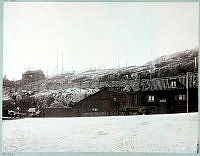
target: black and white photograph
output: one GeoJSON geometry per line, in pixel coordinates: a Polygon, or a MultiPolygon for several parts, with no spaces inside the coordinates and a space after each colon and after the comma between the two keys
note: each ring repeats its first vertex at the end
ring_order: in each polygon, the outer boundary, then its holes
{"type": "Polygon", "coordinates": [[[3,15],[3,58],[2,113],[2,152],[104,152],[181,153],[199,153],[198,88],[199,41],[199,2],[58,2],[4,2],[3,15]]]}

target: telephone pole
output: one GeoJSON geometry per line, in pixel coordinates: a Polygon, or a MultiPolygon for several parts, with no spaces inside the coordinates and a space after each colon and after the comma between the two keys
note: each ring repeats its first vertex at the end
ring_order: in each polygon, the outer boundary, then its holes
{"type": "Polygon", "coordinates": [[[63,74],[63,52],[62,54],[62,76],[63,74]]]}
{"type": "Polygon", "coordinates": [[[119,56],[118,59],[118,70],[120,68],[119,63],[119,56]]]}
{"type": "Polygon", "coordinates": [[[58,74],[58,48],[57,50],[57,76],[58,74]]]}
{"type": "Polygon", "coordinates": [[[81,83],[82,83],[80,79],[80,93],[81,91],[81,83]]]}
{"type": "Polygon", "coordinates": [[[187,93],[186,98],[187,96],[187,102],[186,111],[188,114],[188,108],[189,100],[188,102],[189,97],[188,99],[189,87],[189,73],[187,71],[186,80],[186,91],[187,93]]]}

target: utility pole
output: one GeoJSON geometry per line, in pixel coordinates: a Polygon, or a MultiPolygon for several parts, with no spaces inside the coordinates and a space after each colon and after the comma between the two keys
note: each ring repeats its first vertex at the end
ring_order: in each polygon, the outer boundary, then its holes
{"type": "Polygon", "coordinates": [[[62,54],[62,76],[63,74],[63,52],[62,54]]]}
{"type": "Polygon", "coordinates": [[[195,62],[194,67],[195,65],[194,70],[194,74],[196,72],[197,66],[197,57],[195,55],[195,60],[194,64],[195,62]]]}
{"type": "Polygon", "coordinates": [[[80,81],[80,93],[81,91],[81,79],[80,81]]]}
{"type": "Polygon", "coordinates": [[[186,80],[186,88],[187,96],[186,94],[187,100],[186,112],[188,113],[188,106],[189,102],[188,99],[190,98],[188,98],[189,84],[189,73],[187,71],[186,80]]]}
{"type": "Polygon", "coordinates": [[[119,63],[119,56],[118,59],[118,70],[120,68],[119,63]]]}
{"type": "Polygon", "coordinates": [[[57,50],[57,76],[58,74],[58,48],[57,50]]]}
{"type": "Polygon", "coordinates": [[[150,78],[149,84],[150,82],[150,86],[149,87],[151,91],[151,86],[152,88],[151,83],[152,78],[151,71],[150,69],[149,71],[150,76],[149,80],[150,78]]]}

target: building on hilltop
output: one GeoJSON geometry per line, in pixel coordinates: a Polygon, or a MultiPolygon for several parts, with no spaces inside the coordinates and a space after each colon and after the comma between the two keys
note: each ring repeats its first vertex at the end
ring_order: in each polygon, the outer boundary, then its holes
{"type": "Polygon", "coordinates": [[[33,71],[26,71],[26,72],[22,74],[22,81],[25,82],[32,82],[40,80],[45,78],[45,76],[42,70],[35,70],[33,71]]]}

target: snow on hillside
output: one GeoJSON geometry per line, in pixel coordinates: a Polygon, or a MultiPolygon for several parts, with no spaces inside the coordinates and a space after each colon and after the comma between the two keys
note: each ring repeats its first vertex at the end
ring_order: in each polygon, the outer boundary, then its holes
{"type": "Polygon", "coordinates": [[[196,153],[197,149],[198,127],[198,113],[192,113],[184,114],[147,115],[133,116],[119,116],[99,117],[49,118],[30,118],[15,120],[4,120],[2,124],[2,151],[5,152],[159,152],[192,153],[196,153]]]}
{"type": "Polygon", "coordinates": [[[149,62],[142,66],[132,66],[119,68],[103,69],[92,69],[84,71],[74,72],[70,73],[66,73],[63,75],[59,75],[49,78],[35,82],[33,82],[21,87],[21,88],[25,87],[27,90],[31,90],[40,91],[48,88],[50,93],[52,89],[69,88],[88,88],[103,87],[107,82],[112,81],[121,81],[124,79],[130,79],[134,80],[137,79],[139,74],[144,79],[149,79],[148,75],[151,73],[152,78],[165,77],[172,76],[170,75],[177,76],[182,75],[186,73],[191,71],[194,67],[194,63],[195,61],[194,57],[198,55],[198,49],[193,49],[171,54],[169,55],[162,56],[149,62]],[[102,86],[99,82],[101,82],[102,86]]]}
{"type": "Polygon", "coordinates": [[[164,61],[176,61],[182,58],[182,57],[189,56],[189,57],[196,56],[199,50],[197,47],[196,49],[192,49],[188,50],[188,49],[184,51],[172,53],[172,54],[165,55],[157,58],[146,63],[146,65],[157,64],[158,64],[164,61]]]}
{"type": "Polygon", "coordinates": [[[132,66],[119,68],[105,69],[96,69],[84,71],[76,73],[70,77],[68,77],[68,79],[69,81],[74,80],[80,80],[84,81],[91,80],[97,80],[102,77],[106,75],[112,75],[125,73],[129,72],[134,73],[149,71],[153,71],[152,72],[157,68],[155,68],[155,64],[159,64],[164,62],[166,64],[162,67],[166,67],[165,68],[170,65],[171,66],[175,66],[180,64],[181,62],[182,64],[194,62],[194,56],[197,56],[199,50],[197,49],[191,49],[189,50],[183,51],[174,53],[167,55],[162,56],[146,63],[145,65],[141,66],[132,66]]]}
{"type": "Polygon", "coordinates": [[[85,97],[95,93],[100,90],[98,89],[86,89],[72,88],[68,88],[66,89],[52,90],[48,90],[46,89],[34,95],[34,97],[38,98],[42,97],[46,97],[51,96],[58,100],[59,98],[68,100],[69,102],[73,101],[71,102],[77,102],[85,98],[85,97]]]}
{"type": "Polygon", "coordinates": [[[76,73],[75,76],[77,79],[84,77],[87,77],[89,79],[94,79],[94,80],[99,78],[100,77],[104,76],[105,75],[114,74],[118,73],[119,69],[113,68],[111,69],[102,69],[90,70],[79,73],[76,73]]]}

